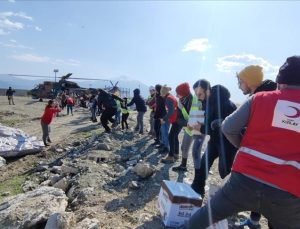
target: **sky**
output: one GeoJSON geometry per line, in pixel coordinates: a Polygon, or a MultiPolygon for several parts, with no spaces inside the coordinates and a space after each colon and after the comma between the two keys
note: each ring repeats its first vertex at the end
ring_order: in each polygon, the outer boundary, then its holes
{"type": "Polygon", "coordinates": [[[110,79],[124,78],[141,81],[147,85],[166,84],[173,88],[173,93],[178,83],[189,82],[191,86],[199,79],[208,79],[212,85],[221,84],[230,89],[233,102],[243,102],[246,98],[238,88],[236,77],[236,73],[242,70],[246,65],[255,64],[263,66],[265,79],[275,80],[279,68],[289,56],[300,54],[300,32],[299,28],[300,16],[300,2],[296,1],[248,1],[244,2],[234,1],[193,1],[189,2],[185,1],[34,1],[0,0],[0,74],[15,74],[54,75],[54,69],[59,69],[58,75],[63,75],[71,71],[75,77],[110,79]]]}

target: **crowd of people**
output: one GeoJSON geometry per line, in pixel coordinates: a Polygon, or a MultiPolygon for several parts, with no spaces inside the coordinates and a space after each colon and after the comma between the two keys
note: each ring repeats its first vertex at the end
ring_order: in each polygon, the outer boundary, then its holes
{"type": "MultiPolygon", "coordinates": [[[[268,220],[270,229],[295,229],[300,227],[300,142],[300,56],[289,57],[280,69],[276,81],[264,80],[262,67],[255,65],[248,66],[241,70],[237,75],[238,86],[245,95],[249,95],[248,99],[238,108],[230,99],[230,91],[223,85],[211,86],[209,81],[202,79],[195,82],[192,86],[185,82],[175,88],[176,96],[172,95],[170,86],[158,84],[149,88],[150,95],[146,100],[140,96],[140,89],[135,89],[133,98],[130,102],[114,93],[109,93],[101,89],[98,94],[90,97],[89,104],[91,112],[91,120],[97,123],[97,112],[101,114],[100,121],[106,132],[111,132],[111,128],[121,124],[122,129],[128,129],[129,106],[135,105],[137,116],[135,130],[140,134],[144,134],[144,116],[148,106],[150,110],[150,126],[149,135],[154,137],[153,146],[158,148],[160,153],[167,155],[161,159],[161,163],[173,163],[172,171],[187,172],[187,162],[191,147],[194,171],[194,178],[191,187],[203,197],[205,193],[205,183],[213,162],[218,158],[219,162],[218,167],[221,179],[228,178],[223,187],[213,196],[208,205],[203,206],[182,228],[189,229],[197,229],[206,228],[213,223],[242,211],[252,211],[250,218],[239,223],[238,227],[243,228],[247,226],[251,229],[260,229],[259,221],[262,213],[268,220]],[[184,133],[180,149],[179,136],[182,129],[184,133]],[[181,164],[175,164],[180,157],[181,148],[181,164]]],[[[53,107],[53,103],[49,101],[42,119],[43,139],[45,146],[49,140],[47,128],[51,121],[49,117],[61,109],[53,107]]]]}

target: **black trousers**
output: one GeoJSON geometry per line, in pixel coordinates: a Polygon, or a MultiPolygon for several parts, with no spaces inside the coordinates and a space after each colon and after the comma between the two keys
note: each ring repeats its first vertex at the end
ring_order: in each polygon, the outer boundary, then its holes
{"type": "Polygon", "coordinates": [[[154,123],[155,137],[156,135],[155,141],[157,141],[157,143],[160,139],[160,130],[161,126],[160,119],[156,119],[155,118],[154,123]]]}
{"type": "Polygon", "coordinates": [[[106,131],[110,131],[110,128],[108,126],[108,121],[111,121],[109,122],[114,123],[115,121],[112,117],[116,115],[117,109],[115,108],[108,108],[106,109],[102,112],[102,114],[100,120],[102,125],[105,129],[106,131]]]}
{"type": "Polygon", "coordinates": [[[129,116],[129,113],[125,114],[122,114],[122,122],[121,120],[122,126],[122,130],[124,130],[124,126],[126,126],[126,129],[128,129],[128,125],[127,120],[129,116]]]}
{"type": "Polygon", "coordinates": [[[169,140],[170,151],[169,152],[169,156],[179,155],[179,143],[178,136],[182,128],[182,127],[177,124],[178,123],[173,123],[172,125],[168,136],[169,140]]]}
{"type": "Polygon", "coordinates": [[[218,168],[220,176],[223,180],[231,171],[231,169],[237,150],[232,144],[227,141],[224,136],[220,136],[222,137],[219,139],[215,139],[213,136],[209,141],[207,149],[203,155],[201,159],[199,175],[198,174],[197,180],[199,181],[198,185],[200,190],[204,190],[206,180],[210,169],[215,159],[219,157],[219,163],[218,168]]]}

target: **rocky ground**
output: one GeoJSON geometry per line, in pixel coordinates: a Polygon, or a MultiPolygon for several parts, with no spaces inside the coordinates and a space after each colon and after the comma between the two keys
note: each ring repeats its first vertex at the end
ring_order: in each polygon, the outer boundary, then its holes
{"type": "MultiPolygon", "coordinates": [[[[76,108],[73,116],[67,116],[65,111],[52,122],[50,134],[53,142],[51,147],[44,149],[41,153],[20,158],[8,159],[5,166],[0,167],[0,228],[104,228],[111,229],[124,228],[155,229],[164,228],[157,207],[157,198],[162,180],[171,180],[190,183],[193,176],[192,161],[189,160],[189,171],[185,173],[178,173],[171,170],[172,165],[159,163],[162,156],[151,144],[154,140],[146,133],[142,135],[135,133],[132,129],[124,132],[117,128],[110,134],[103,133],[103,128],[97,123],[90,122],[88,109],[76,108]]],[[[15,106],[8,106],[6,97],[0,97],[0,124],[18,128],[32,135],[41,137],[40,117],[43,111],[45,103],[35,101],[25,97],[15,97],[15,106]]],[[[208,177],[208,184],[221,185],[220,181],[215,164],[208,177]]],[[[229,219],[230,229],[234,223],[249,214],[241,212],[238,216],[234,216],[229,219]]],[[[136,113],[132,112],[129,119],[129,124],[133,128],[136,113]]],[[[262,220],[263,229],[267,228],[265,220],[262,220]]],[[[145,115],[147,120],[149,115],[145,115]]],[[[149,124],[146,119],[145,124],[149,124]]]]}

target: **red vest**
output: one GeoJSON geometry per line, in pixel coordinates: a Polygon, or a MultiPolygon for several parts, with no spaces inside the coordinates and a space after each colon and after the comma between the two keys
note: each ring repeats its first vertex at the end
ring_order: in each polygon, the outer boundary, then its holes
{"type": "Polygon", "coordinates": [[[253,98],[251,106],[251,111],[246,132],[241,143],[241,145],[234,162],[232,170],[255,178],[286,191],[300,198],[300,90],[292,89],[286,89],[269,92],[263,92],[256,94],[253,98]]]}
{"type": "Polygon", "coordinates": [[[169,121],[171,124],[176,122],[177,116],[177,101],[175,97],[173,95],[169,94],[164,98],[171,100],[173,104],[174,110],[173,114],[169,117],[169,121]]]}

